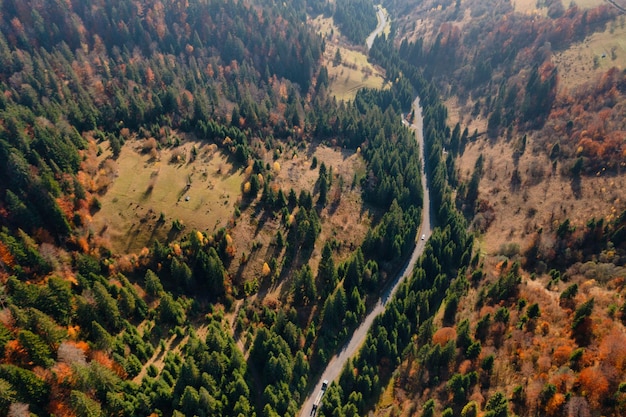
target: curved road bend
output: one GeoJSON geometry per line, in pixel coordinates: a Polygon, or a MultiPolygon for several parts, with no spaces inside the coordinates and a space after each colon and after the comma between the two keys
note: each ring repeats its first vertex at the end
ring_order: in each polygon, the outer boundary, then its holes
{"type": "Polygon", "coordinates": [[[377,13],[377,18],[378,24],[375,30],[367,37],[366,41],[367,49],[371,49],[374,41],[377,36],[382,33],[387,22],[386,19],[386,15],[383,10],[381,5],[376,5],[377,13]]]}
{"type": "Polygon", "coordinates": [[[423,251],[427,240],[431,234],[430,193],[426,179],[422,112],[418,96],[413,103],[414,117],[413,124],[409,125],[407,121],[403,120],[404,124],[409,126],[414,132],[418,142],[421,161],[422,185],[424,192],[421,229],[417,234],[417,242],[411,258],[407,262],[400,273],[396,276],[395,281],[382,295],[372,310],[365,318],[361,325],[356,329],[348,343],[343,347],[339,353],[332,357],[326,368],[304,402],[299,415],[303,417],[311,416],[311,412],[316,395],[321,390],[322,382],[327,379],[330,383],[338,379],[344,366],[349,358],[354,356],[365,340],[368,331],[377,315],[382,313],[404,279],[412,274],[416,261],[423,251]],[[420,239],[423,234],[426,240],[420,239]]]}

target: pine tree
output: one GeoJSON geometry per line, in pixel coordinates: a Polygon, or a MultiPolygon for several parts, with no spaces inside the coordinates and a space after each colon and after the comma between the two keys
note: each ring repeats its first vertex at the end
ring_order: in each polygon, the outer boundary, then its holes
{"type": "Polygon", "coordinates": [[[324,246],[322,251],[321,260],[318,269],[318,281],[321,287],[321,294],[323,299],[333,292],[338,282],[338,277],[333,258],[333,252],[331,242],[327,241],[324,246]]]}

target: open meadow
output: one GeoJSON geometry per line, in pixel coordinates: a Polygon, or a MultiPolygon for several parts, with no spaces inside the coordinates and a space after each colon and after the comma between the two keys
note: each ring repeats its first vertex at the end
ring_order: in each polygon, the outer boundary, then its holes
{"type": "MultiPolygon", "coordinates": [[[[287,233],[279,213],[261,210],[256,205],[260,196],[242,195],[243,185],[249,175],[245,167],[235,166],[215,145],[194,141],[185,141],[179,146],[147,151],[146,141],[128,139],[117,159],[112,159],[107,143],[102,143],[98,163],[101,167],[96,180],[102,191],[99,196],[100,208],[93,216],[90,227],[94,235],[116,254],[137,253],[157,239],[163,242],[171,241],[195,229],[210,235],[222,227],[227,227],[233,243],[234,257],[228,268],[229,273],[239,285],[263,276],[263,265],[273,258],[280,259],[285,253],[273,246],[278,230],[287,233]],[[235,215],[237,205],[241,210],[235,215]]],[[[293,188],[298,196],[302,190],[311,192],[316,202],[318,191],[316,187],[320,166],[323,162],[333,173],[328,205],[319,211],[322,228],[320,235],[320,243],[333,238],[337,243],[336,255],[338,261],[346,259],[362,241],[376,214],[364,206],[358,180],[365,175],[365,164],[360,154],[315,142],[307,147],[289,147],[276,158],[274,150],[267,150],[258,139],[252,139],[252,145],[257,149],[265,163],[272,166],[272,188],[287,193],[293,188]]],[[[310,264],[316,270],[321,254],[322,244],[316,246],[310,256],[310,264]]]]}
{"type": "Polygon", "coordinates": [[[625,18],[623,14],[611,22],[603,32],[594,33],[581,42],[577,42],[564,51],[555,53],[554,61],[559,71],[559,84],[561,92],[566,92],[586,83],[594,81],[612,67],[622,70],[626,68],[626,31],[625,18]]]}
{"type": "Polygon", "coordinates": [[[173,227],[174,220],[180,222],[187,231],[196,230],[212,233],[221,227],[225,227],[232,216],[235,204],[241,193],[242,175],[215,146],[199,142],[185,142],[180,147],[160,149],[156,158],[143,152],[140,141],[131,141],[122,148],[120,156],[115,162],[115,176],[105,194],[100,197],[101,208],[93,217],[92,229],[110,243],[114,253],[137,252],[149,245],[155,239],[165,240],[177,232],[173,227]]]}
{"type": "Polygon", "coordinates": [[[362,48],[342,43],[339,29],[333,23],[332,18],[326,18],[321,15],[311,20],[311,24],[316,28],[318,33],[326,38],[326,48],[324,54],[324,59],[328,72],[330,84],[328,92],[338,100],[352,100],[360,88],[385,88],[386,84],[383,71],[369,62],[367,57],[365,43],[362,48]]]}
{"type": "Polygon", "coordinates": [[[499,142],[495,144],[486,138],[482,138],[467,146],[457,165],[462,180],[467,180],[472,174],[476,159],[482,154],[484,158],[484,174],[480,182],[481,208],[473,220],[472,227],[483,232],[479,240],[483,253],[496,256],[502,245],[511,243],[518,244],[522,250],[527,247],[533,234],[542,229],[547,231],[556,229],[565,219],[569,219],[573,227],[584,228],[587,221],[592,218],[602,218],[607,222],[612,220],[623,208],[623,203],[626,199],[626,180],[623,175],[600,174],[596,176],[582,177],[580,185],[580,193],[575,193],[572,179],[561,175],[559,165],[553,170],[549,158],[545,153],[533,148],[532,138],[528,140],[527,150],[519,159],[518,171],[521,177],[521,186],[515,190],[511,188],[511,178],[515,168],[511,156],[515,150],[509,143],[499,142]]]}

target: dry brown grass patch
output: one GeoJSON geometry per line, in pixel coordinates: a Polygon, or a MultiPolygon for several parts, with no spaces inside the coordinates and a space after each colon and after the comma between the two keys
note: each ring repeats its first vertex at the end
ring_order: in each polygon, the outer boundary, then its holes
{"type": "Polygon", "coordinates": [[[488,200],[490,206],[494,211],[495,219],[481,238],[483,250],[491,254],[496,253],[503,244],[514,242],[519,243],[521,249],[527,247],[533,233],[540,229],[551,231],[568,217],[574,227],[583,228],[590,218],[600,218],[611,219],[621,208],[626,200],[626,183],[624,175],[587,177],[582,177],[580,196],[574,194],[571,178],[561,176],[559,167],[553,172],[550,159],[539,149],[534,154],[532,137],[528,139],[525,153],[520,159],[518,168],[522,181],[518,191],[511,188],[511,178],[515,167],[512,159],[513,147],[508,143],[501,141],[495,144],[486,139],[482,138],[468,145],[457,163],[461,180],[468,180],[472,173],[476,159],[482,152],[485,161],[484,174],[480,183],[479,199],[488,200]],[[542,175],[536,176],[540,170],[542,175]]]}

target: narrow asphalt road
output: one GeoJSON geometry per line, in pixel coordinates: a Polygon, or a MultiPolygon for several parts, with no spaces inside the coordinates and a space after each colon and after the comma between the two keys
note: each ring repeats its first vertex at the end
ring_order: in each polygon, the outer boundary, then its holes
{"type": "Polygon", "coordinates": [[[382,33],[387,22],[386,19],[386,15],[383,10],[381,5],[376,5],[377,13],[377,18],[378,24],[376,28],[366,39],[367,49],[370,50],[376,37],[382,33]]]}
{"type": "Polygon", "coordinates": [[[409,126],[414,132],[419,145],[420,156],[422,164],[421,168],[422,174],[422,185],[424,192],[424,197],[421,227],[418,231],[416,245],[412,255],[396,278],[394,283],[383,293],[376,304],[353,334],[350,339],[337,354],[333,356],[313,389],[304,402],[299,415],[303,417],[311,416],[311,412],[316,395],[321,389],[323,380],[336,381],[349,358],[354,356],[365,340],[368,331],[377,315],[382,313],[404,279],[412,274],[415,263],[424,250],[425,244],[432,232],[430,208],[430,194],[425,173],[425,164],[422,111],[418,96],[413,103],[414,119],[412,125],[403,119],[404,124],[409,126]],[[424,236],[424,241],[420,238],[424,236]]]}

